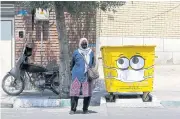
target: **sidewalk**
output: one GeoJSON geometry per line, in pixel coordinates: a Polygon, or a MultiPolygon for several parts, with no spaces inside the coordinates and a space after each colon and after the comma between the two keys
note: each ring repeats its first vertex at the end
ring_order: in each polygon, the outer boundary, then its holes
{"type": "MultiPolygon", "coordinates": [[[[161,101],[161,105],[162,104],[165,106],[169,106],[173,105],[180,106],[180,75],[180,65],[168,65],[164,66],[156,66],[155,69],[154,89],[154,90],[152,93],[153,96],[157,97],[157,99],[161,101]]],[[[64,100],[57,99],[59,98],[52,93],[50,92],[45,92],[43,96],[41,97],[39,92],[28,91],[23,93],[22,95],[16,97],[12,97],[8,96],[1,91],[1,106],[12,107],[12,104],[16,105],[19,103],[18,100],[23,100],[28,103],[28,100],[31,99],[35,102],[39,103],[38,102],[38,100],[41,104],[38,105],[42,105],[46,103],[50,103],[49,101],[51,100],[51,105],[57,106],[56,105],[66,106],[70,104],[70,100],[62,101],[64,100]],[[43,99],[44,102],[40,101],[43,99]],[[13,103],[17,102],[16,103],[16,104],[13,103]]],[[[97,84],[96,82],[96,87],[93,93],[92,101],[91,104],[92,106],[96,106],[100,105],[101,98],[106,92],[105,93],[105,88],[103,80],[98,80],[97,84]]],[[[82,100],[80,100],[79,102],[81,106],[82,104],[82,100]]]]}
{"type": "Polygon", "coordinates": [[[161,100],[161,104],[165,106],[176,106],[180,107],[180,65],[171,65],[167,66],[156,66],[155,68],[155,72],[154,89],[153,94],[161,100]]]}
{"type": "Polygon", "coordinates": [[[154,91],[156,92],[161,91],[159,92],[163,91],[174,92],[180,91],[180,65],[168,65],[166,66],[156,66],[155,69],[155,74],[154,87],[154,91]]]}

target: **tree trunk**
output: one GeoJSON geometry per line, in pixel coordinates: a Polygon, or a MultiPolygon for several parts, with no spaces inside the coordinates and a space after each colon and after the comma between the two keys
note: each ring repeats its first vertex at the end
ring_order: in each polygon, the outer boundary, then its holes
{"type": "Polygon", "coordinates": [[[56,18],[56,25],[58,34],[58,38],[60,50],[60,65],[59,72],[60,88],[60,98],[68,98],[69,96],[69,90],[71,78],[70,71],[70,63],[69,50],[68,46],[69,44],[67,38],[65,23],[64,12],[64,7],[61,5],[57,4],[57,2],[54,3],[56,18]]]}

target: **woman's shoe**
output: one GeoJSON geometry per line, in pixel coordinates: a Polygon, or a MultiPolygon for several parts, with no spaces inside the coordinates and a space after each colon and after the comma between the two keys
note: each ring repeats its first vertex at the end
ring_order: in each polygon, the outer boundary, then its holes
{"type": "Polygon", "coordinates": [[[82,112],[84,113],[82,114],[89,114],[89,111],[87,110],[82,112]]]}
{"type": "Polygon", "coordinates": [[[75,114],[75,111],[70,111],[69,114],[71,115],[75,114]]]}

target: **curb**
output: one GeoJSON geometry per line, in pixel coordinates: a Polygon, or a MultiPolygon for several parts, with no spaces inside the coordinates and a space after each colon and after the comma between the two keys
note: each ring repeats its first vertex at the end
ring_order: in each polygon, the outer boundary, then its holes
{"type": "MultiPolygon", "coordinates": [[[[66,107],[70,107],[70,99],[61,99],[63,100],[57,99],[59,100],[55,99],[46,100],[48,99],[44,100],[39,100],[36,102],[42,102],[38,104],[39,103],[33,103],[35,104],[31,103],[31,104],[29,103],[25,105],[22,105],[22,103],[20,103],[22,101],[22,102],[26,100],[22,100],[19,102],[19,101],[14,103],[15,104],[9,103],[1,103],[1,108],[32,108],[37,107],[35,108],[40,108],[55,107],[53,108],[59,107],[61,108],[66,107]],[[58,102],[56,103],[55,103],[54,102],[58,102]],[[53,103],[55,104],[53,105],[53,103]]],[[[122,99],[122,102],[119,101],[115,103],[107,103],[104,98],[101,98],[101,102],[100,106],[105,104],[106,105],[110,107],[114,107],[117,106],[125,108],[125,107],[130,108],[128,107],[134,108],[132,107],[140,108],[147,107],[145,108],[152,107],[180,107],[180,101],[168,101],[152,102],[141,103],[137,101],[136,100],[134,104],[131,103],[126,101],[125,103],[122,99]]],[[[78,106],[82,106],[83,105],[83,101],[81,98],[78,102],[78,106]]],[[[92,104],[91,105],[92,107],[92,104]]]]}
{"type": "MultiPolygon", "coordinates": [[[[137,98],[139,97],[135,98],[125,98],[116,99],[116,101],[114,102],[106,102],[106,101],[105,97],[101,97],[101,104],[104,104],[108,107],[114,107],[129,108],[163,108],[163,105],[159,102],[161,102],[160,100],[155,97],[157,96],[152,96],[152,102],[144,102],[143,103],[142,98],[137,98]]],[[[129,95],[131,96],[133,97],[133,95],[129,95]]]]}
{"type": "Polygon", "coordinates": [[[180,107],[180,101],[161,101],[161,104],[165,107],[180,107]]]}
{"type": "MultiPolygon", "coordinates": [[[[59,107],[60,108],[69,107],[71,106],[71,102],[70,99],[50,99],[34,98],[17,98],[14,103],[13,106],[13,108],[49,108],[47,107],[55,108],[59,107]]],[[[78,102],[78,106],[83,106],[83,99],[79,99],[78,102]]],[[[100,105],[96,102],[92,102],[91,101],[90,106],[98,106],[100,105]]]]}
{"type": "Polygon", "coordinates": [[[29,108],[40,107],[38,108],[42,107],[46,108],[47,107],[65,107],[70,106],[70,100],[66,99],[44,99],[38,98],[40,99],[36,98],[32,98],[28,99],[27,98],[21,99],[22,98],[18,99],[14,102],[14,108],[29,108]]]}
{"type": "MultiPolygon", "coordinates": [[[[59,97],[55,96],[53,97],[18,97],[11,102],[13,104],[3,104],[2,107],[11,108],[49,108],[47,107],[55,108],[59,108],[70,107],[71,105],[70,99],[59,99],[59,97]]],[[[116,99],[118,100],[114,103],[110,103],[106,102],[106,101],[103,95],[96,97],[92,97],[92,99],[90,103],[90,106],[100,106],[104,104],[108,106],[112,106],[129,107],[154,107],[161,106],[160,102],[154,95],[153,98],[153,102],[147,103],[142,102],[142,99],[137,96],[138,93],[134,94],[128,93],[123,93],[122,95],[126,96],[125,97],[129,96],[132,97],[136,96],[136,97],[132,99],[132,98],[127,99],[129,98],[116,99]]],[[[81,97],[78,102],[78,106],[83,106],[83,100],[81,97]]]]}
{"type": "Polygon", "coordinates": [[[1,108],[13,108],[13,104],[11,103],[1,103],[1,108]]]}

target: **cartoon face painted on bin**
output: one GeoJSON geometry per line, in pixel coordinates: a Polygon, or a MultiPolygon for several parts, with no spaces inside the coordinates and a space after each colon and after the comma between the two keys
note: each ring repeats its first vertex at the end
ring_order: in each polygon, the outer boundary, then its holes
{"type": "MultiPolygon", "coordinates": [[[[139,82],[145,80],[149,78],[152,78],[151,74],[150,76],[146,76],[144,75],[146,70],[148,70],[152,68],[153,68],[153,66],[145,68],[144,69],[145,65],[145,60],[142,56],[138,55],[136,55],[132,56],[129,60],[128,58],[124,56],[120,56],[116,61],[116,64],[118,68],[112,68],[115,69],[117,73],[117,77],[106,77],[109,78],[114,78],[123,82],[139,82]]],[[[112,69],[111,67],[110,69],[112,69]]]]}

